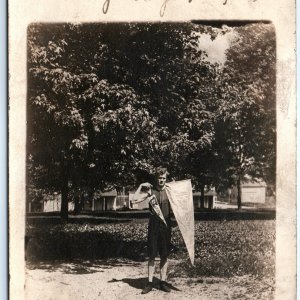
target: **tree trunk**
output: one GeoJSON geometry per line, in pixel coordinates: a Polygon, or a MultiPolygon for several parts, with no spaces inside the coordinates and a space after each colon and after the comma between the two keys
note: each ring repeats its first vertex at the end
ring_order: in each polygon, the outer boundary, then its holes
{"type": "Polygon", "coordinates": [[[81,188],[77,188],[75,191],[74,204],[74,213],[76,214],[80,214],[84,206],[84,193],[81,188]]]}
{"type": "Polygon", "coordinates": [[[81,211],[84,210],[85,200],[84,193],[83,190],[80,194],[80,198],[79,209],[79,213],[83,212],[81,211]]]}
{"type": "Polygon", "coordinates": [[[68,220],[68,182],[69,176],[68,165],[65,159],[63,159],[62,166],[62,176],[61,180],[62,184],[61,189],[61,219],[64,220],[68,220]]]}
{"type": "Polygon", "coordinates": [[[79,214],[80,212],[80,196],[76,193],[74,200],[74,212],[75,214],[79,214]]]}
{"type": "Polygon", "coordinates": [[[205,191],[205,187],[204,185],[200,187],[201,191],[200,202],[200,208],[203,209],[204,209],[205,191]]]}
{"type": "Polygon", "coordinates": [[[238,179],[237,182],[237,200],[238,210],[241,209],[241,186],[240,179],[238,179]]]}

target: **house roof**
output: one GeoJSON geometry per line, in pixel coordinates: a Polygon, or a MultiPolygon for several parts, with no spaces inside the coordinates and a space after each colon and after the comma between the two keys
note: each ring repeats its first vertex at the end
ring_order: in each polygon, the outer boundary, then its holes
{"type": "Polygon", "coordinates": [[[96,197],[115,197],[117,196],[117,192],[114,188],[113,190],[107,191],[106,192],[96,191],[94,195],[96,197]]]}

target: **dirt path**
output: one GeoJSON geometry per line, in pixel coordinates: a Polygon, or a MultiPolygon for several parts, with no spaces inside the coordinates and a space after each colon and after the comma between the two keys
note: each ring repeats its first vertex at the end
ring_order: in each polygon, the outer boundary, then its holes
{"type": "MultiPolygon", "coordinates": [[[[256,280],[248,276],[228,279],[220,278],[187,278],[181,277],[171,278],[169,281],[173,288],[171,293],[165,293],[158,289],[158,280],[156,277],[154,283],[157,287],[153,291],[146,295],[141,295],[141,291],[147,281],[147,262],[136,262],[125,260],[115,260],[113,261],[108,261],[65,263],[54,262],[50,263],[27,264],[26,273],[26,299],[31,300],[55,300],[70,299],[74,300],[85,299],[91,300],[100,299],[108,300],[119,299],[125,300],[134,299],[205,299],[209,300],[214,299],[272,299],[274,289],[270,283],[266,281],[256,280]]],[[[175,261],[171,261],[169,265],[175,264],[175,261]]]]}

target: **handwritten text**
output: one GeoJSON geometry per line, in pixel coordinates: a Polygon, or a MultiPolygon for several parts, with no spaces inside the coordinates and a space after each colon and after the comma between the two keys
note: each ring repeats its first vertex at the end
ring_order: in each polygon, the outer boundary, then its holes
{"type": "MultiPolygon", "coordinates": [[[[165,13],[167,6],[167,5],[171,0],[163,0],[163,1],[160,8],[160,16],[163,17],[165,13]]],[[[103,4],[102,9],[103,14],[107,14],[107,13],[109,9],[111,0],[105,0],[103,4]]],[[[226,5],[228,0],[224,0],[223,5],[226,5]]],[[[193,1],[191,0],[187,0],[188,3],[190,3],[193,1]]],[[[134,1],[138,1],[140,0],[136,0],[134,1]]],[[[147,0],[143,0],[145,1],[147,0]]]]}

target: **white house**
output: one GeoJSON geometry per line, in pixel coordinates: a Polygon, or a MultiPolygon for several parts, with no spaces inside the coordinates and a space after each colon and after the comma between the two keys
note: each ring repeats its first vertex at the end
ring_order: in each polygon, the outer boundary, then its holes
{"type": "MultiPolygon", "coordinates": [[[[262,180],[248,180],[241,183],[241,195],[242,203],[261,204],[265,204],[266,200],[266,195],[267,183],[262,180]]],[[[235,202],[236,204],[237,198],[237,187],[233,185],[232,189],[229,189],[228,194],[228,198],[229,202],[235,202]]]]}
{"type": "MultiPolygon", "coordinates": [[[[216,190],[209,190],[204,193],[204,208],[208,208],[211,209],[215,208],[215,204],[217,199],[217,193],[214,191],[216,190]]],[[[200,208],[201,206],[201,192],[194,192],[193,194],[194,208],[200,208]]]]}
{"type": "Polygon", "coordinates": [[[98,191],[94,193],[92,201],[92,205],[91,210],[94,211],[101,211],[116,210],[117,208],[117,192],[116,190],[112,190],[110,191],[104,192],[98,191]]]}

